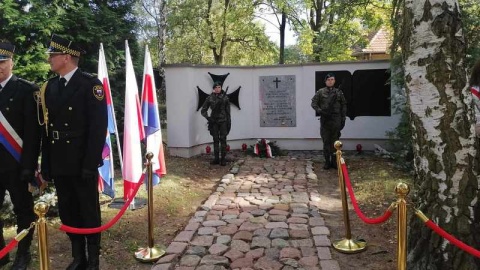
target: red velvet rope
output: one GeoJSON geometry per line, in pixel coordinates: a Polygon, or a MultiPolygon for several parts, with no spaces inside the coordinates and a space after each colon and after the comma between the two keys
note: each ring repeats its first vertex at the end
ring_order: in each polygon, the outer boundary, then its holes
{"type": "Polygon", "coordinates": [[[356,213],[362,221],[368,224],[377,224],[382,223],[389,219],[392,214],[392,212],[389,207],[382,216],[377,218],[369,218],[364,215],[360,209],[357,202],[350,180],[348,173],[348,171],[345,163],[344,162],[341,166],[345,182],[347,186],[354,209],[356,213]]]}
{"type": "Polygon", "coordinates": [[[116,223],[125,212],[133,200],[144,180],[146,174],[142,174],[142,176],[136,186],[132,197],[128,199],[119,212],[113,219],[108,222],[108,223],[96,228],[78,228],[72,227],[62,224],[59,229],[66,232],[70,233],[81,234],[92,234],[101,232],[108,229],[116,223]]]}
{"type": "Polygon", "coordinates": [[[9,253],[18,243],[19,242],[15,239],[12,239],[7,246],[6,246],[1,250],[0,251],[0,259],[1,259],[9,253]]]}
{"type": "Polygon", "coordinates": [[[448,240],[448,241],[456,246],[461,249],[467,252],[476,257],[480,257],[480,251],[472,247],[467,245],[445,231],[437,225],[433,222],[433,221],[429,220],[425,222],[425,225],[442,237],[448,240]]]}

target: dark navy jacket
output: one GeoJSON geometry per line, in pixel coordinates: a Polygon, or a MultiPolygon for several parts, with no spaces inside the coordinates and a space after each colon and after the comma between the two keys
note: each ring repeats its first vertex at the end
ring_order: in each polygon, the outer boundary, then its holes
{"type": "Polygon", "coordinates": [[[40,128],[37,117],[37,109],[34,94],[39,88],[32,83],[13,75],[1,91],[0,94],[0,110],[8,122],[23,141],[23,148],[20,160],[20,164],[1,143],[0,145],[0,171],[4,172],[22,169],[30,169],[32,172],[37,168],[40,145],[40,128]]]}
{"type": "Polygon", "coordinates": [[[105,95],[101,82],[95,77],[78,69],[61,92],[59,86],[59,76],[52,78],[46,83],[45,102],[48,112],[48,130],[43,126],[42,147],[42,170],[51,178],[59,176],[79,176],[83,170],[96,171],[102,164],[102,153],[105,142],[107,127],[107,109],[105,95]]]}

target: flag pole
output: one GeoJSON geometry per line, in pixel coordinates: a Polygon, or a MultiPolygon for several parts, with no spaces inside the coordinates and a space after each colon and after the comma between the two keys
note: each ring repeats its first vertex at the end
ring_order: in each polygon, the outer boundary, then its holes
{"type": "Polygon", "coordinates": [[[162,256],[167,252],[165,250],[158,247],[155,247],[154,243],[153,232],[153,180],[152,159],[154,155],[151,151],[146,154],[147,162],[147,167],[148,199],[148,248],[139,248],[137,252],[134,253],[135,257],[138,261],[145,262],[153,262],[158,260],[162,256]]]}
{"type": "MultiPolygon", "coordinates": [[[[117,149],[119,157],[119,161],[122,174],[122,179],[123,177],[123,160],[122,153],[120,145],[119,135],[118,128],[116,120],[115,111],[114,106],[112,101],[111,105],[112,109],[112,113],[113,121],[115,129],[115,133],[117,149]]],[[[100,49],[104,56],[104,52],[103,43],[100,43],[100,49]]],[[[111,88],[110,90],[110,96],[111,94],[111,88]]],[[[112,156],[112,161],[113,159],[113,154],[112,156]]],[[[111,99],[113,98],[111,97],[110,97],[111,99]]]]}
{"type": "Polygon", "coordinates": [[[124,203],[128,201],[129,197],[133,196],[128,209],[133,210],[142,208],[147,204],[146,199],[135,198],[136,194],[132,194],[134,189],[143,173],[142,155],[141,150],[140,143],[145,137],[142,120],[139,114],[140,110],[140,105],[138,97],[138,88],[135,76],[133,65],[130,54],[130,50],[128,44],[128,40],[125,40],[126,72],[125,99],[125,107],[123,149],[123,164],[122,177],[124,181],[123,189],[124,193],[123,200],[116,200],[108,206],[114,208],[123,207],[124,203]]]}

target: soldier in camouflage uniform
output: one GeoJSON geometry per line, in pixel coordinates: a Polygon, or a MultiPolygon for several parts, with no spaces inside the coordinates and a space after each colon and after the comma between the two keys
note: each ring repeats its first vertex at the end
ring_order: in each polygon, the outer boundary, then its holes
{"type": "Polygon", "coordinates": [[[213,92],[205,101],[200,112],[208,121],[208,128],[213,138],[214,148],[214,158],[211,162],[211,164],[219,164],[225,167],[226,163],[225,157],[226,155],[226,140],[231,126],[230,109],[230,105],[228,97],[222,89],[222,86],[220,82],[215,82],[213,86],[213,92]],[[209,107],[211,110],[210,117],[208,114],[209,107]],[[219,159],[219,155],[221,152],[221,159],[219,159]]]}
{"type": "Polygon", "coordinates": [[[340,138],[340,132],[343,128],[345,124],[347,107],[346,101],[342,92],[342,91],[334,87],[335,82],[335,78],[334,74],[330,73],[326,75],[325,80],[326,87],[319,89],[312,99],[311,105],[312,107],[320,117],[320,134],[323,141],[323,151],[325,159],[325,164],[323,168],[326,170],[330,168],[337,168],[334,144],[334,142],[340,138]]]}

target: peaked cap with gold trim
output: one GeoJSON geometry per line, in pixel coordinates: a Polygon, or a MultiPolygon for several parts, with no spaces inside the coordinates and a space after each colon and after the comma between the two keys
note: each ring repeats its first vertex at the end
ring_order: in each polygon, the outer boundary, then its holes
{"type": "Polygon", "coordinates": [[[47,51],[48,54],[68,54],[76,57],[80,57],[83,54],[85,54],[85,51],[76,44],[73,42],[63,38],[57,35],[53,34],[48,48],[47,51]]]}
{"type": "Polygon", "coordinates": [[[12,59],[14,54],[15,47],[13,44],[6,42],[0,42],[0,61],[3,61],[8,59],[12,59]]]}

